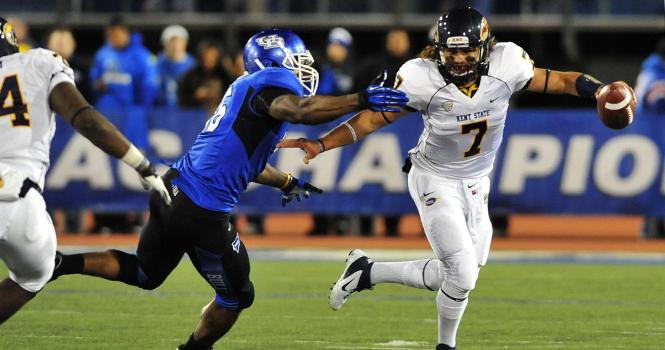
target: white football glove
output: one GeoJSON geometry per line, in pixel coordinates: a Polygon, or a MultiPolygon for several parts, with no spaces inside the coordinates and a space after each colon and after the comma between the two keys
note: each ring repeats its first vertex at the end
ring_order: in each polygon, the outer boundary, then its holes
{"type": "Polygon", "coordinates": [[[158,192],[160,196],[169,207],[172,203],[169,193],[165,186],[163,181],[156,171],[155,167],[151,163],[145,169],[139,172],[139,178],[143,188],[147,190],[152,188],[158,192]]]}

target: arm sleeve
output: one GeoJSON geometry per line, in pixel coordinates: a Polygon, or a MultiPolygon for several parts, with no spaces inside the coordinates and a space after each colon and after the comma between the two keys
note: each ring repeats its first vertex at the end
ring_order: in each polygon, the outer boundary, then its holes
{"type": "Polygon", "coordinates": [[[295,93],[289,89],[277,87],[269,87],[262,90],[255,94],[251,102],[252,109],[260,115],[265,116],[269,116],[269,109],[272,103],[277,97],[288,94],[295,95],[295,93]]]}

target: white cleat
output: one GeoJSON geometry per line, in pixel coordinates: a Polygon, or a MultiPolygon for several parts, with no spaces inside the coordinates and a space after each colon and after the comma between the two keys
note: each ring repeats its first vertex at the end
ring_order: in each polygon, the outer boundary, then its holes
{"type": "Polygon", "coordinates": [[[342,275],[332,288],[329,304],[332,310],[339,310],[351,293],[374,288],[370,281],[370,270],[373,263],[369,257],[360,249],[355,249],[350,252],[346,262],[346,267],[342,275]]]}

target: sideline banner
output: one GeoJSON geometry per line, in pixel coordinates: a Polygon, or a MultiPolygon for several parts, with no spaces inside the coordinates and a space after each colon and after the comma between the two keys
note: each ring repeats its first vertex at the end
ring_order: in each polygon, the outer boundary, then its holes
{"type": "MultiPolygon", "coordinates": [[[[663,162],[665,126],[655,120],[637,117],[632,125],[620,132],[603,127],[594,110],[513,110],[508,113],[503,142],[491,177],[490,210],[497,213],[655,214],[665,216],[665,180],[663,176],[663,162]]],[[[269,162],[274,166],[325,190],[323,195],[314,195],[300,203],[293,202],[282,209],[279,190],[252,184],[242,195],[236,210],[248,213],[290,211],[307,211],[325,213],[381,213],[388,214],[415,213],[416,209],[408,192],[406,175],[400,171],[406,154],[418,141],[423,125],[420,113],[413,113],[353,145],[325,152],[307,165],[302,162],[303,150],[278,150],[269,162]]],[[[47,177],[45,197],[50,208],[85,208],[101,211],[143,210],[147,208],[147,193],[143,191],[134,170],[103,154],[58,117],[57,131],[51,149],[51,168],[47,177]]],[[[160,159],[169,164],[178,160],[189,149],[208,118],[205,112],[193,110],[154,110],[149,115],[150,134],[149,140],[153,148],[148,154],[153,163],[160,159]]],[[[286,138],[304,137],[318,138],[347,118],[343,117],[339,121],[319,126],[291,125],[286,138]]],[[[118,125],[123,119],[110,113],[108,118],[118,125]]],[[[163,174],[167,165],[160,164],[157,169],[163,174]]]]}

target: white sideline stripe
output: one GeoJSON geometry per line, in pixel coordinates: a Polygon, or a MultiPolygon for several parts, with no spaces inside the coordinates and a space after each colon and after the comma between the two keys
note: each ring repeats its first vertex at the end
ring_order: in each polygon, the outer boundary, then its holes
{"type": "Polygon", "coordinates": [[[103,338],[93,337],[89,337],[69,336],[57,336],[53,335],[49,336],[27,335],[11,334],[3,334],[3,337],[7,337],[26,338],[51,338],[82,339],[101,339],[103,338]]]}
{"type": "Polygon", "coordinates": [[[378,350],[386,350],[390,349],[391,350],[395,349],[404,350],[418,350],[429,349],[432,347],[431,346],[419,348],[406,348],[398,347],[400,348],[392,347],[362,347],[340,346],[326,346],[327,349],[357,349],[378,350]]]}
{"type": "MultiPolygon", "coordinates": [[[[495,263],[533,263],[546,262],[595,264],[650,264],[665,265],[665,253],[641,252],[608,252],[586,251],[529,251],[507,250],[492,250],[489,255],[488,264],[495,263]]],[[[279,248],[261,249],[248,247],[248,251],[251,261],[328,261],[343,262],[354,247],[344,249],[318,248],[295,248],[287,249],[279,248]]],[[[397,261],[436,258],[432,249],[362,249],[375,261],[397,261]]],[[[58,249],[66,254],[82,253],[92,251],[101,251],[109,249],[118,249],[133,255],[136,251],[136,247],[125,247],[101,246],[97,247],[83,246],[62,246],[58,249]]],[[[189,260],[186,254],[183,260],[189,260]]]]}
{"type": "Polygon", "coordinates": [[[66,314],[79,315],[86,315],[109,316],[115,316],[136,317],[158,317],[158,315],[152,314],[137,314],[115,313],[106,313],[86,312],[74,311],[52,310],[44,310],[40,311],[32,310],[26,310],[21,313],[32,313],[36,314],[40,313],[63,314],[68,315],[66,314]]]}
{"type": "Polygon", "coordinates": [[[618,103],[612,103],[606,102],[605,107],[606,109],[613,110],[618,110],[622,109],[627,106],[630,101],[632,97],[632,95],[628,90],[627,92],[625,87],[621,86],[622,90],[623,89],[626,96],[625,96],[624,100],[618,103]]]}
{"type": "MultiPolygon", "coordinates": [[[[507,303],[530,304],[576,304],[599,305],[614,305],[619,306],[623,305],[634,306],[660,306],[665,305],[665,302],[655,301],[614,301],[592,300],[563,300],[541,299],[519,299],[497,298],[474,298],[474,303],[507,303]]],[[[55,294],[86,294],[119,295],[156,296],[201,297],[209,297],[211,293],[189,293],[167,292],[145,291],[121,291],[77,290],[56,289],[43,291],[40,293],[55,294]]],[[[430,302],[436,299],[434,296],[414,296],[394,295],[367,294],[354,296],[354,299],[381,299],[394,300],[421,301],[430,302]]],[[[272,299],[325,299],[329,296],[326,294],[299,294],[270,293],[266,294],[257,294],[257,298],[272,299]]]]}

